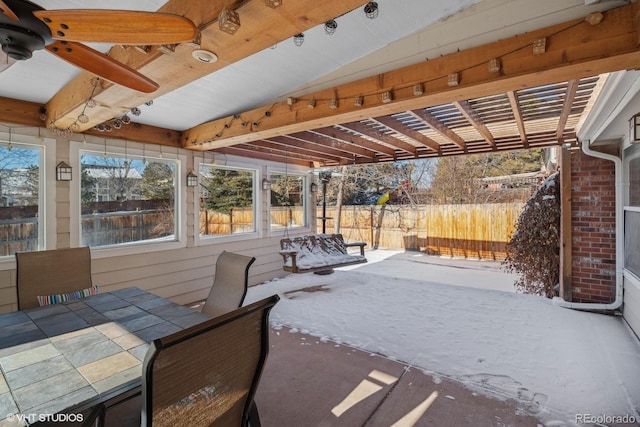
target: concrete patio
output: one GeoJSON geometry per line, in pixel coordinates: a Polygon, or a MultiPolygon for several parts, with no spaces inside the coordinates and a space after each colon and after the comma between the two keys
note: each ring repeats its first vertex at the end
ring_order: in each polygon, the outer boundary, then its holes
{"type": "MultiPolygon", "coordinates": [[[[573,311],[553,306],[547,299],[514,294],[512,285],[515,276],[502,272],[500,263],[426,256],[418,252],[369,251],[369,264],[341,269],[328,276],[310,274],[290,276],[250,288],[245,303],[276,291],[282,299],[271,313],[270,351],[256,397],[263,427],[334,426],[404,427],[419,426],[456,427],[473,426],[500,427],[639,426],[640,415],[640,342],[620,317],[573,311]],[[382,295],[389,307],[369,307],[373,317],[367,319],[355,305],[346,311],[340,304],[328,305],[324,298],[350,299],[349,290],[375,287],[382,280],[383,288],[401,292],[401,284],[418,285],[435,301],[417,303],[424,311],[414,311],[408,303],[399,307],[389,295],[382,295]],[[532,334],[525,322],[515,324],[524,339],[504,340],[504,330],[513,333],[507,324],[488,324],[460,295],[466,295],[478,305],[487,305],[482,299],[486,295],[498,305],[486,307],[500,321],[500,311],[513,311],[509,304],[516,303],[519,315],[530,319],[532,311],[524,307],[532,305],[542,319],[532,319],[533,326],[545,329],[544,318],[553,313],[563,319],[576,319],[557,326],[576,335],[532,334]],[[476,324],[470,348],[461,345],[454,319],[466,317],[476,324]],[[419,336],[402,324],[403,317],[388,314],[395,311],[408,311],[407,317],[424,328],[419,336]],[[331,326],[329,322],[308,320],[318,318],[320,312],[336,322],[347,320],[340,327],[343,335],[322,328],[331,326]],[[384,328],[391,328],[409,351],[409,356],[397,357],[402,351],[384,328]],[[460,302],[457,308],[444,298],[450,286],[460,302]],[[433,319],[445,312],[454,312],[463,308],[467,309],[440,323],[433,319]],[[373,329],[372,335],[353,345],[348,342],[369,329],[373,329]],[[518,345],[530,358],[521,355],[516,364],[510,354],[518,351],[518,345]],[[292,308],[299,304],[306,313],[294,310],[294,319],[287,324],[292,308]],[[380,340],[385,340],[386,351],[374,351],[380,340]],[[390,318],[378,324],[371,320],[382,315],[390,318]],[[443,329],[440,335],[428,333],[433,328],[443,329]],[[433,308],[440,305],[447,306],[441,313],[433,308]],[[486,348],[502,347],[491,353],[486,348]],[[373,323],[363,329],[361,323],[373,323]]],[[[108,413],[108,426],[138,425],[140,401],[136,399],[108,413]]],[[[413,299],[424,298],[416,291],[413,299]]]]}
{"type": "MultiPolygon", "coordinates": [[[[418,252],[370,253],[368,264],[340,269],[330,276],[304,275],[291,276],[251,288],[247,300],[275,291],[283,298],[270,315],[272,325],[269,357],[256,398],[264,426],[521,426],[638,425],[640,411],[640,342],[620,317],[581,312],[555,307],[547,299],[516,294],[513,288],[515,276],[502,271],[500,263],[426,256],[418,252]],[[366,297],[362,301],[370,310],[359,309],[353,302],[351,293],[376,286],[376,280],[385,283],[382,287],[403,292],[402,284],[416,285],[416,278],[424,282],[425,292],[435,300],[441,298],[446,287],[453,287],[460,307],[448,300],[417,303],[422,312],[411,305],[399,306],[391,295],[381,295],[387,306],[379,306],[366,297]],[[547,330],[544,320],[550,313],[570,320],[558,327],[566,332],[532,335],[529,324],[547,330]],[[465,294],[479,306],[487,305],[480,296],[486,293],[497,305],[485,307],[495,314],[495,322],[468,308],[474,304],[464,301],[465,294]],[[423,323],[420,336],[402,323],[404,318],[393,314],[396,310],[408,312],[414,323],[423,323]],[[471,334],[460,337],[453,320],[471,317],[471,334]],[[529,319],[514,327],[505,324],[502,311],[529,319]],[[387,328],[410,349],[403,354],[395,338],[390,340],[387,328]],[[376,337],[388,341],[384,351],[377,351],[376,337]],[[440,322],[435,318],[457,310],[462,311],[440,322]],[[478,339],[468,348],[458,340],[478,339]],[[503,332],[523,336],[504,340],[503,332]],[[518,360],[508,355],[523,350],[518,360]],[[448,306],[441,313],[433,308],[439,305],[448,306]],[[432,327],[444,329],[438,334],[431,334],[432,327]],[[375,316],[388,317],[376,324],[375,316]],[[540,322],[532,318],[539,309],[540,322]],[[326,319],[315,320],[328,311],[326,319]],[[359,342],[354,335],[366,335],[359,342]],[[343,307],[338,301],[348,300],[343,307]]],[[[422,299],[425,295],[416,293],[413,298],[422,299]]]]}
{"type": "Polygon", "coordinates": [[[422,426],[512,426],[535,427],[542,424],[537,418],[522,411],[517,401],[493,399],[468,389],[459,383],[446,379],[437,380],[418,369],[398,361],[343,345],[321,341],[286,329],[272,330],[270,356],[256,398],[263,427],[290,426],[392,426],[399,427],[422,426]]]}

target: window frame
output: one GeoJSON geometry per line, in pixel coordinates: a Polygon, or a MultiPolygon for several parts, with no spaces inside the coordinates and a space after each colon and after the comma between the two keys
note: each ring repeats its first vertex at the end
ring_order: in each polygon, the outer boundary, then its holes
{"type": "Polygon", "coordinates": [[[300,226],[273,229],[271,222],[271,211],[272,207],[271,200],[271,190],[269,190],[267,198],[268,208],[267,224],[268,232],[272,235],[281,233],[284,230],[292,230],[296,231],[301,230],[309,230],[311,227],[311,214],[312,214],[310,205],[311,197],[310,186],[311,180],[309,176],[309,173],[301,170],[283,170],[279,168],[268,168],[266,177],[271,181],[271,177],[274,175],[279,175],[301,177],[303,181],[302,185],[304,220],[304,225],[300,226]]]}
{"type": "Polygon", "coordinates": [[[261,232],[262,216],[261,216],[263,200],[263,192],[260,188],[261,177],[259,165],[234,160],[230,160],[226,158],[222,165],[215,161],[207,161],[202,158],[194,158],[194,169],[198,177],[198,187],[195,187],[194,198],[193,234],[195,246],[203,246],[222,243],[246,240],[250,240],[260,238],[261,232]],[[200,189],[200,166],[204,166],[230,170],[247,171],[252,172],[254,177],[253,192],[254,231],[233,234],[215,235],[200,235],[200,210],[201,206],[199,193],[200,189]]]}
{"type": "MultiPolygon", "coordinates": [[[[41,153],[40,164],[39,187],[38,191],[40,195],[38,214],[43,220],[38,222],[38,246],[40,250],[55,248],[57,243],[56,198],[55,172],[56,160],[56,139],[41,137],[39,129],[33,129],[37,134],[27,133],[30,129],[22,129],[17,133],[9,126],[0,129],[0,140],[4,143],[38,148],[41,153]]],[[[0,271],[15,269],[15,255],[0,256],[0,271]]]]}
{"type": "Polygon", "coordinates": [[[265,177],[270,178],[272,174],[292,175],[301,176],[305,179],[304,188],[304,195],[306,203],[305,209],[306,221],[306,226],[300,227],[273,230],[270,223],[271,213],[271,206],[270,191],[265,193],[267,207],[266,209],[267,221],[265,226],[268,237],[276,237],[281,236],[288,231],[292,231],[296,233],[316,233],[314,226],[316,225],[315,216],[316,216],[315,209],[315,195],[310,190],[311,183],[314,182],[313,171],[309,169],[294,165],[279,165],[267,167],[265,177]]]}
{"type": "MultiPolygon", "coordinates": [[[[631,192],[630,167],[631,162],[640,160],[640,144],[632,144],[623,149],[623,162],[622,160],[623,170],[624,198],[623,209],[623,220],[625,223],[623,238],[624,245],[623,248],[624,256],[623,260],[624,266],[623,270],[625,277],[631,276],[639,280],[640,280],[639,272],[631,270],[628,265],[627,254],[628,243],[627,240],[626,218],[628,213],[634,215],[640,213],[640,204],[636,205],[630,205],[631,192]]],[[[636,190],[637,192],[640,188],[636,190]]]]}
{"type": "Polygon", "coordinates": [[[81,200],[80,159],[82,154],[86,153],[102,155],[106,152],[117,156],[128,156],[140,158],[169,160],[175,162],[176,168],[175,174],[176,180],[175,197],[174,201],[176,218],[175,225],[175,240],[167,241],[152,240],[92,247],[92,253],[97,258],[116,256],[141,254],[160,251],[180,249],[187,246],[187,231],[186,191],[186,155],[180,154],[178,149],[173,152],[166,152],[160,145],[133,143],[122,140],[116,140],[102,139],[102,142],[71,142],[70,151],[70,160],[78,178],[74,178],[71,184],[70,201],[71,241],[77,246],[81,241],[81,200]]]}

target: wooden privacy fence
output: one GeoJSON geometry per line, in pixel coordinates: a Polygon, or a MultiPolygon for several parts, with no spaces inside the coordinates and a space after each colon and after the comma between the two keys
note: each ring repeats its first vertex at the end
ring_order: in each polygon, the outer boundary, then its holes
{"type": "MultiPolygon", "coordinates": [[[[220,234],[228,234],[254,231],[254,220],[252,208],[234,208],[228,213],[223,213],[212,210],[200,210],[200,232],[203,234],[215,235],[220,234]]],[[[290,207],[272,207],[270,210],[270,222],[272,229],[296,226],[299,227],[305,225],[305,216],[304,207],[300,206],[294,206],[290,207]]]]}
{"type": "MultiPolygon", "coordinates": [[[[368,248],[403,249],[424,251],[430,254],[473,258],[502,260],[506,255],[506,244],[510,239],[524,204],[520,202],[510,203],[464,205],[376,206],[342,206],[340,230],[347,241],[366,241],[368,248]]],[[[249,208],[237,208],[226,214],[206,209],[200,212],[200,231],[204,234],[227,234],[253,231],[254,223],[253,210],[249,208]]],[[[272,228],[284,228],[285,224],[304,225],[304,212],[302,207],[282,208],[270,208],[270,223],[272,228]]],[[[337,208],[330,206],[326,211],[328,219],[326,226],[327,233],[333,232],[337,208]]],[[[322,232],[322,222],[317,219],[317,233],[322,232]]],[[[317,217],[322,217],[322,208],[318,207],[316,213],[317,217]]]]}
{"type": "MultiPolygon", "coordinates": [[[[368,248],[403,249],[424,251],[431,254],[486,259],[504,259],[506,244],[510,239],[524,204],[517,203],[464,205],[376,206],[342,206],[340,229],[346,241],[366,241],[368,248]]],[[[173,218],[170,213],[162,211],[140,211],[86,215],[82,215],[83,243],[91,246],[127,242],[161,237],[172,233],[173,218]]],[[[10,255],[18,251],[37,250],[37,218],[0,219],[0,255],[10,255]]],[[[253,209],[233,209],[228,215],[208,210],[200,212],[201,232],[207,234],[228,234],[254,230],[253,209]]],[[[270,212],[272,228],[304,224],[304,212],[302,207],[272,208],[270,212]]],[[[326,215],[332,218],[327,221],[326,230],[329,234],[334,231],[336,208],[329,206],[326,215]]],[[[322,222],[317,220],[317,233],[322,231],[322,222]]],[[[322,214],[322,210],[319,206],[316,213],[319,218],[322,214]]]]}
{"type": "Polygon", "coordinates": [[[148,211],[122,212],[99,213],[81,216],[82,240],[82,245],[91,246],[99,246],[141,241],[164,237],[175,233],[173,225],[173,212],[164,210],[152,210],[148,211]]]}
{"type": "MultiPolygon", "coordinates": [[[[456,205],[384,206],[342,206],[340,229],[346,241],[366,241],[369,248],[402,249],[423,251],[430,254],[471,258],[502,260],[506,255],[506,245],[510,239],[524,204],[520,203],[502,203],[494,204],[456,205]]],[[[336,213],[335,207],[327,207],[327,216],[334,218],[327,221],[326,228],[327,233],[333,232],[336,213]]],[[[318,221],[318,232],[322,231],[322,222],[318,221]]],[[[317,217],[321,216],[321,209],[317,208],[317,217]]]]}
{"type": "Polygon", "coordinates": [[[225,235],[244,232],[251,232],[255,230],[254,221],[254,217],[253,208],[236,208],[230,209],[228,213],[224,213],[212,210],[200,210],[200,233],[206,235],[225,235]]]}
{"type": "Polygon", "coordinates": [[[26,252],[38,250],[38,218],[33,217],[30,218],[6,219],[0,220],[0,256],[7,256],[12,255],[17,252],[26,252]]]}

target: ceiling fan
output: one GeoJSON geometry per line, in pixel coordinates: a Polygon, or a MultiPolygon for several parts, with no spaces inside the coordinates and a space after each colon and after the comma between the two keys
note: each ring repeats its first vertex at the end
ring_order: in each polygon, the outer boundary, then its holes
{"type": "Polygon", "coordinates": [[[34,51],[46,48],[51,53],[77,66],[109,81],[146,93],[153,92],[158,88],[158,84],[130,67],[104,54],[81,43],[82,42],[96,42],[132,45],[150,45],[173,44],[191,41],[195,38],[197,29],[191,20],[178,15],[153,12],[118,10],[79,9],[47,10],[27,0],[0,0],[0,42],[3,52],[0,56],[0,72],[17,61],[30,59],[34,51]]]}

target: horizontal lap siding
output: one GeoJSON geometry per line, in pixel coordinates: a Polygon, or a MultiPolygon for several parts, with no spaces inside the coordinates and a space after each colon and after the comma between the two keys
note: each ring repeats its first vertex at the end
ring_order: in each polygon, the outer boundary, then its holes
{"type": "MultiPolygon", "coordinates": [[[[100,285],[100,292],[107,292],[132,286],[138,287],[181,304],[186,304],[205,299],[213,283],[217,256],[224,250],[256,257],[256,261],[249,270],[249,282],[250,286],[287,274],[282,269],[282,257],[278,254],[280,236],[276,236],[179,249],[153,252],[133,255],[106,257],[93,256],[92,265],[92,273],[93,283],[100,285]]],[[[0,271],[0,313],[9,312],[17,310],[17,301],[15,283],[15,270],[0,271]]]]}

